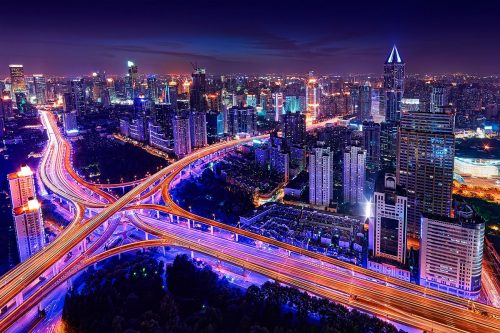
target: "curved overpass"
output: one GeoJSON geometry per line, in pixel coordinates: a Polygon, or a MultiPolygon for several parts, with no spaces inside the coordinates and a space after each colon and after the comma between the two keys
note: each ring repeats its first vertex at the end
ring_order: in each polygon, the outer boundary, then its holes
{"type": "Polygon", "coordinates": [[[173,172],[179,172],[185,167],[199,159],[224,149],[232,147],[239,144],[253,140],[255,138],[246,138],[216,144],[206,147],[170,165],[154,174],[120,198],[107,206],[96,216],[90,219],[84,224],[80,224],[69,232],[65,232],[59,236],[56,240],[34,256],[19,265],[15,272],[8,281],[3,278],[0,281],[0,308],[4,307],[7,303],[28,286],[29,284],[40,276],[67,253],[76,246],[102,224],[132,201],[151,186],[153,186],[159,181],[173,172]]]}

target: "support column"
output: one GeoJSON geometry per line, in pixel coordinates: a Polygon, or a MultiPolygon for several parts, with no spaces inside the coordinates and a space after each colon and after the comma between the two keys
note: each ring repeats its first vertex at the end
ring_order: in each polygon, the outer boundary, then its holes
{"type": "Polygon", "coordinates": [[[236,232],[235,234],[235,241],[238,242],[239,240],[239,236],[236,232]]]}
{"type": "Polygon", "coordinates": [[[15,301],[17,306],[19,306],[21,303],[22,305],[23,299],[24,301],[23,296],[21,291],[20,293],[18,293],[15,297],[15,301]]]}
{"type": "Polygon", "coordinates": [[[194,259],[194,253],[191,249],[191,254],[190,252],[191,256],[191,259],[194,259]]]}
{"type": "Polygon", "coordinates": [[[166,253],[165,246],[162,246],[163,257],[164,255],[165,257],[166,253]]]}
{"type": "Polygon", "coordinates": [[[169,214],[170,223],[173,223],[174,221],[174,219],[173,214],[169,214]]]}
{"type": "Polygon", "coordinates": [[[188,229],[191,229],[191,220],[189,219],[187,219],[188,225],[188,229]]]}
{"type": "Polygon", "coordinates": [[[143,232],[145,233],[145,240],[149,240],[149,234],[147,232],[143,232]]]}
{"type": "Polygon", "coordinates": [[[214,235],[214,228],[211,224],[210,229],[210,234],[213,235],[214,235]]]}
{"type": "Polygon", "coordinates": [[[156,216],[158,220],[160,218],[160,214],[159,210],[156,210],[156,216]]]}

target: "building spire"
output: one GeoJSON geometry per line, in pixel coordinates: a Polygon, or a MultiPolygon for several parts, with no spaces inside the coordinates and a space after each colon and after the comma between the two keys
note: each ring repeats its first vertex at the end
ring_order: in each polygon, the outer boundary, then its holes
{"type": "Polygon", "coordinates": [[[400,56],[398,51],[396,45],[394,45],[389,56],[386,61],[386,64],[397,63],[403,63],[403,61],[400,56]]]}

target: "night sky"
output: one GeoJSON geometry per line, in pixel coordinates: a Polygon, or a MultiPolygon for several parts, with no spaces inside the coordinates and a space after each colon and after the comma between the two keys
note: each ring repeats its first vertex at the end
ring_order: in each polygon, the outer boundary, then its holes
{"type": "Polygon", "coordinates": [[[185,73],[191,70],[190,61],[196,62],[211,73],[281,73],[302,73],[312,70],[323,74],[381,73],[383,62],[393,44],[397,45],[410,73],[439,73],[462,72],[484,74],[500,74],[500,1],[470,1],[467,6],[462,5],[465,1],[434,0],[430,1],[363,1],[359,0],[327,1],[269,1],[236,0],[228,1],[150,0],[122,1],[93,0],[79,1],[23,1],[2,1],[1,10],[2,46],[0,50],[0,73],[7,76],[9,63],[24,63],[26,73],[44,73],[48,75],[79,75],[102,69],[112,74],[124,74],[128,58],[138,63],[140,73],[185,73]]]}

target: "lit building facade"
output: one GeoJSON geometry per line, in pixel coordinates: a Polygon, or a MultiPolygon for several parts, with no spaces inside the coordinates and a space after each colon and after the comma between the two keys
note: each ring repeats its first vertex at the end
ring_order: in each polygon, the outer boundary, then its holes
{"type": "Polygon", "coordinates": [[[401,107],[401,101],[404,91],[405,64],[400,56],[396,46],[394,46],[384,64],[384,83],[385,99],[386,111],[385,118],[387,122],[399,121],[400,117],[401,107]]]}
{"type": "Polygon", "coordinates": [[[312,124],[317,118],[320,105],[320,90],[319,85],[316,78],[314,77],[314,73],[310,71],[308,79],[306,83],[306,121],[308,125],[312,124]]]}
{"type": "Polygon", "coordinates": [[[424,286],[463,297],[476,299],[479,295],[481,288],[481,281],[485,227],[484,221],[477,217],[470,207],[464,205],[455,211],[455,218],[445,216],[433,215],[423,215],[422,220],[422,229],[420,251],[420,284],[424,286]]]}
{"type": "Polygon", "coordinates": [[[37,104],[42,105],[47,103],[47,90],[46,81],[45,77],[41,74],[34,74],[33,77],[34,87],[36,98],[36,100],[37,104]]]}
{"type": "Polygon", "coordinates": [[[321,145],[320,146],[313,148],[309,156],[309,203],[316,206],[329,206],[333,196],[333,160],[334,152],[329,149],[331,148],[321,145]]]}
{"type": "Polygon", "coordinates": [[[180,158],[185,156],[191,153],[190,124],[189,117],[180,115],[176,115],[173,120],[173,127],[174,147],[174,151],[177,157],[180,158]]]}
{"type": "Polygon", "coordinates": [[[420,218],[422,213],[449,216],[451,211],[455,147],[454,126],[454,112],[435,113],[425,112],[404,112],[402,116],[398,134],[397,169],[398,184],[405,187],[408,193],[408,231],[412,237],[418,238],[420,231],[420,218]]]}
{"type": "Polygon", "coordinates": [[[205,147],[207,144],[207,132],[206,113],[199,111],[191,111],[190,114],[190,128],[191,148],[194,149],[205,147]]]}
{"type": "Polygon", "coordinates": [[[365,203],[364,190],[365,186],[366,170],[365,168],[366,164],[366,151],[360,147],[354,146],[349,146],[344,153],[343,164],[343,183],[344,203],[354,204],[365,203]]]}

